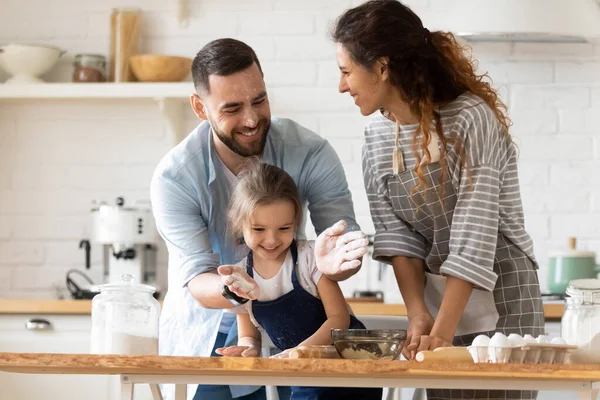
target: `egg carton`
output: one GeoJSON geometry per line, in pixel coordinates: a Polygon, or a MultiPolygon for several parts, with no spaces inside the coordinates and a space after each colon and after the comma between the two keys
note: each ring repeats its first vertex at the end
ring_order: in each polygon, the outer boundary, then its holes
{"type": "Polygon", "coordinates": [[[526,345],[513,347],[481,346],[468,346],[467,348],[475,363],[520,363],[543,364],[566,364],[569,360],[569,355],[579,346],[570,345],[543,343],[527,343],[526,345]]]}

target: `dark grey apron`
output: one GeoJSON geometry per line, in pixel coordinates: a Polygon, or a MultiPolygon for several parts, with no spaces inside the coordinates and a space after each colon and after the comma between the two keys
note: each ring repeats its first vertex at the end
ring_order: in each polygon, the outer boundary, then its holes
{"type": "MultiPolygon", "coordinates": [[[[539,335],[544,332],[544,317],[538,279],[533,262],[516,246],[499,231],[493,269],[498,276],[498,280],[492,294],[488,295],[490,300],[487,312],[482,312],[481,301],[472,301],[475,296],[486,296],[479,290],[475,290],[467,308],[473,303],[472,314],[466,313],[461,323],[465,332],[461,333],[459,328],[454,341],[455,345],[470,345],[474,337],[483,331],[499,331],[507,335],[511,333],[539,335]],[[468,321],[469,317],[479,314],[489,320],[468,321]],[[497,323],[490,326],[490,314],[497,323]]],[[[416,184],[418,179],[413,167],[409,167],[406,171],[387,177],[388,197],[392,204],[395,214],[413,230],[417,232],[426,239],[426,270],[428,277],[436,276],[439,281],[439,269],[450,253],[449,244],[457,198],[455,187],[449,176],[444,183],[443,207],[439,199],[441,192],[439,184],[441,169],[439,162],[423,166],[428,188],[426,193],[421,190],[415,192],[411,201],[410,191],[416,184]]],[[[535,399],[538,393],[534,391],[444,390],[439,389],[427,389],[428,400],[448,399],[535,399]]],[[[439,293],[440,287],[428,282],[426,286],[426,302],[433,314],[437,314],[438,304],[432,304],[439,293]]]]}

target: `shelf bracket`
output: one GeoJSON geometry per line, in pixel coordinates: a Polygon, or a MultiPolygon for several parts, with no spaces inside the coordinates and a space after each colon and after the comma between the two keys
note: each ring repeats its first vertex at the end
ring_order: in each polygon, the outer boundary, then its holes
{"type": "Polygon", "coordinates": [[[184,130],[185,128],[185,120],[183,110],[185,103],[178,99],[168,98],[157,98],[156,100],[160,110],[165,120],[170,143],[172,147],[176,146],[186,135],[184,130]]]}
{"type": "Polygon", "coordinates": [[[178,2],[177,5],[177,15],[180,27],[181,28],[186,28],[188,25],[189,21],[189,17],[188,0],[175,0],[178,2]]]}

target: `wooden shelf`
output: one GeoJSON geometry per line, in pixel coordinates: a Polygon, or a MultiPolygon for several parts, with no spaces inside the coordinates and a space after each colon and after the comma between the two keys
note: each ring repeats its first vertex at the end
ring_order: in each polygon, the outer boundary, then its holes
{"type": "Polygon", "coordinates": [[[193,82],[180,82],[176,83],[51,83],[29,84],[0,84],[0,100],[31,99],[116,99],[120,98],[127,99],[140,99],[144,98],[153,99],[187,99],[194,91],[193,82]]]}
{"type": "Polygon", "coordinates": [[[0,101],[21,101],[47,99],[60,100],[77,99],[89,101],[104,99],[150,99],[156,102],[164,118],[173,146],[180,142],[185,137],[184,126],[184,107],[189,107],[188,102],[189,97],[194,91],[193,82],[179,82],[175,83],[52,83],[30,84],[0,84],[0,101]]]}

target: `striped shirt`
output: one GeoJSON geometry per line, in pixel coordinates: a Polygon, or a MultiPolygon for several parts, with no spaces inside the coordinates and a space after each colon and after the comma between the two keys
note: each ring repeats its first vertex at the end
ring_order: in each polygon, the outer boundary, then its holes
{"type": "Polygon", "coordinates": [[[519,188],[516,146],[506,138],[494,113],[481,98],[467,92],[439,110],[444,134],[447,139],[458,139],[465,151],[461,154],[456,144],[448,143],[445,157],[447,172],[444,188],[444,197],[440,203],[440,163],[435,161],[423,167],[428,189],[421,189],[410,195],[410,191],[418,181],[414,170],[417,160],[411,149],[412,136],[419,125],[400,126],[399,149],[403,154],[405,171],[394,175],[392,168],[392,155],[395,144],[396,124],[378,113],[366,127],[363,151],[363,173],[371,214],[376,231],[373,258],[390,264],[393,256],[417,257],[425,260],[427,272],[437,275],[451,275],[472,283],[476,288],[493,293],[499,315],[498,328],[504,328],[518,332],[523,328],[539,328],[543,318],[532,240],[524,228],[524,218],[519,188]]]}

